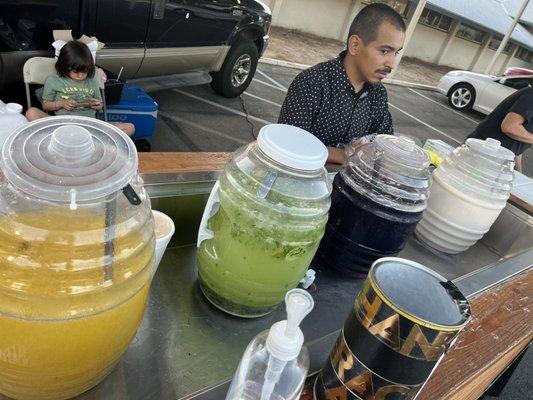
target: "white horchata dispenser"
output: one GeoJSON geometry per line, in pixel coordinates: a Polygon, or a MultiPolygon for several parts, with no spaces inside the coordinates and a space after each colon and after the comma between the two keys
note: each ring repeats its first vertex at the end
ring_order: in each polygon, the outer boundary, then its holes
{"type": "Polygon", "coordinates": [[[470,138],[464,144],[453,151],[433,173],[433,180],[430,190],[431,194],[423,218],[416,228],[416,236],[423,242],[440,251],[451,254],[455,254],[468,249],[488,231],[505,206],[510,194],[514,177],[514,154],[509,150],[501,146],[499,141],[490,138],[483,140],[470,138]]]}
{"type": "Polygon", "coordinates": [[[149,290],[154,250],[154,230],[150,204],[137,170],[138,163],[136,150],[132,142],[123,132],[111,125],[93,118],[75,117],[51,117],[36,121],[20,128],[8,137],[3,147],[0,168],[0,393],[16,399],[56,400],[70,398],[90,389],[108,374],[127,348],[142,320],[149,290]]]}

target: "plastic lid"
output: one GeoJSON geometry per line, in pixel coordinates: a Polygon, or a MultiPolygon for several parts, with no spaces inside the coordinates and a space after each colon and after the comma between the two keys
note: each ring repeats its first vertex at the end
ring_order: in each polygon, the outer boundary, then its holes
{"type": "Polygon", "coordinates": [[[512,151],[502,146],[501,145],[500,141],[492,138],[488,138],[484,140],[472,138],[466,140],[467,146],[476,152],[488,155],[504,160],[514,160],[515,157],[512,151]]]}
{"type": "Polygon", "coordinates": [[[268,335],[266,343],[266,348],[273,357],[285,361],[289,361],[295,359],[300,353],[304,340],[303,334],[299,326],[302,320],[307,316],[314,306],[314,302],[310,294],[304,290],[300,289],[294,289],[286,293],[285,297],[287,316],[287,320],[275,323],[271,328],[268,335]]]}
{"type": "Polygon", "coordinates": [[[350,156],[346,165],[341,171],[341,175],[348,184],[359,193],[371,199],[375,202],[383,206],[405,211],[416,212],[421,211],[426,207],[427,199],[429,195],[430,173],[429,169],[430,159],[426,152],[415,143],[413,139],[403,136],[377,135],[372,142],[365,142],[354,149],[354,153],[350,156]]]}
{"type": "Polygon", "coordinates": [[[136,150],[132,141],[123,132],[111,125],[93,118],[79,117],[62,117],[58,116],[37,120],[18,129],[9,136],[3,147],[0,168],[9,182],[22,191],[38,198],[56,202],[70,202],[71,206],[77,202],[95,200],[116,192],[124,187],[137,172],[138,163],[136,150]]]}
{"type": "Polygon", "coordinates": [[[449,327],[456,327],[464,325],[470,317],[470,310],[465,298],[453,284],[437,273],[415,262],[400,258],[391,257],[378,260],[371,269],[372,277],[384,295],[397,307],[410,315],[429,323],[449,327]]]}
{"type": "Polygon", "coordinates": [[[419,146],[417,146],[413,139],[405,136],[377,135],[374,141],[376,147],[398,162],[414,167],[427,168],[430,162],[429,157],[419,146]]]}
{"type": "Polygon", "coordinates": [[[258,146],[267,156],[284,165],[296,169],[310,171],[319,169],[324,166],[328,156],[328,151],[326,147],[320,140],[310,133],[302,129],[290,125],[280,124],[271,124],[263,127],[260,131],[257,140],[258,146]]]}
{"type": "Polygon", "coordinates": [[[9,103],[7,104],[6,105],[6,111],[9,113],[22,113],[23,109],[22,105],[21,105],[17,103],[9,103]]]}

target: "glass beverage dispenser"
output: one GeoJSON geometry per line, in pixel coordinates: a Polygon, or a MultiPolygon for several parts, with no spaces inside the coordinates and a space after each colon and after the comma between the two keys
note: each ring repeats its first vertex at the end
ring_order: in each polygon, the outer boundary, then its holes
{"type": "Polygon", "coordinates": [[[287,291],[296,287],[305,274],[323,235],[329,209],[331,188],[324,165],[328,154],[326,147],[315,137],[304,130],[288,125],[276,125],[263,126],[256,142],[237,150],[213,189],[205,209],[198,236],[198,252],[199,280],[203,294],[217,307],[231,314],[246,317],[256,317],[269,313],[283,300],[287,291]]]}
{"type": "Polygon", "coordinates": [[[149,288],[154,248],[154,230],[149,201],[137,172],[138,161],[135,147],[129,138],[112,125],[91,118],[77,117],[53,117],[38,120],[19,129],[9,136],[4,145],[0,166],[0,393],[16,399],[65,399],[79,394],[94,386],[110,372],[128,346],[142,320],[149,288]]]}

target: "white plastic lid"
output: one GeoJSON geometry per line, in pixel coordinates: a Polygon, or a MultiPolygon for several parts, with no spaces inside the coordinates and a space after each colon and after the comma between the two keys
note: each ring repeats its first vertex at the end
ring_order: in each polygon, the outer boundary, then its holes
{"type": "Polygon", "coordinates": [[[328,156],[328,151],[326,147],[320,140],[310,133],[300,128],[289,125],[281,124],[272,124],[264,126],[260,131],[257,140],[259,147],[267,156],[284,165],[292,168],[309,171],[320,169],[324,166],[328,156]]]}
{"type": "Polygon", "coordinates": [[[95,200],[116,192],[126,186],[137,172],[138,162],[136,149],[131,139],[120,130],[112,125],[93,118],[56,116],[37,120],[14,131],[7,139],[3,147],[0,168],[8,181],[20,190],[35,197],[55,202],[67,202],[72,203],[95,200]]]}
{"type": "Polygon", "coordinates": [[[7,104],[6,105],[6,111],[9,113],[22,113],[23,109],[22,105],[21,105],[17,103],[9,103],[7,104]]]}

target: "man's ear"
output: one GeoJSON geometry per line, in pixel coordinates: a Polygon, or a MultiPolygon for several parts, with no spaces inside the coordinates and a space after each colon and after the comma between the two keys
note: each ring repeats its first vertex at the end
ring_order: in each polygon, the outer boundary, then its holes
{"type": "Polygon", "coordinates": [[[348,42],[348,49],[347,47],[348,52],[352,55],[356,55],[359,51],[363,45],[362,39],[357,35],[353,35],[349,37],[348,42]]]}

